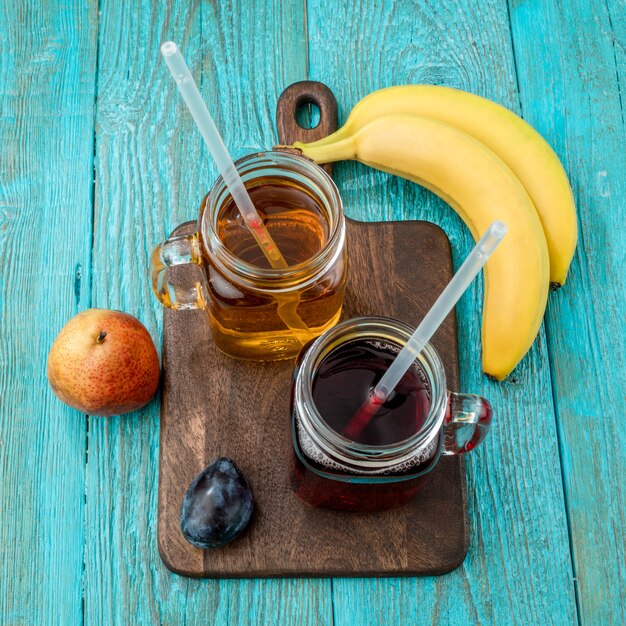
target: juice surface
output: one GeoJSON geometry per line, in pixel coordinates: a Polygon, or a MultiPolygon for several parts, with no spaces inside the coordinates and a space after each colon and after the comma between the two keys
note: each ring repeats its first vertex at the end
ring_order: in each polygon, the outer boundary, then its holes
{"type": "MultiPolygon", "coordinates": [[[[321,251],[329,237],[329,225],[324,211],[315,197],[310,192],[293,181],[278,177],[254,180],[254,186],[248,188],[249,195],[264,224],[288,265],[295,265],[308,260],[321,251]]],[[[232,198],[225,205],[218,216],[217,231],[219,238],[234,255],[252,265],[263,268],[270,268],[269,263],[247,228],[232,198]]]]}
{"type": "MultiPolygon", "coordinates": [[[[313,382],[313,396],[316,407],[327,424],[340,434],[366,400],[371,389],[376,385],[395,357],[401,347],[379,340],[359,339],[336,348],[321,362],[313,382]]],[[[387,445],[399,442],[412,436],[420,430],[426,419],[430,406],[430,389],[425,374],[418,365],[409,369],[387,401],[383,404],[371,420],[355,439],[359,443],[370,445],[387,445]]]]}

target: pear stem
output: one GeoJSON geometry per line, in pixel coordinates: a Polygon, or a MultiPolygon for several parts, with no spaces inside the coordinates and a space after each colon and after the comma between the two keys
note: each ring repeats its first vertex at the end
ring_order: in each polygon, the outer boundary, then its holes
{"type": "Polygon", "coordinates": [[[107,332],[105,331],[100,331],[100,332],[97,338],[96,339],[96,343],[98,344],[102,344],[107,335],[107,332]]]}

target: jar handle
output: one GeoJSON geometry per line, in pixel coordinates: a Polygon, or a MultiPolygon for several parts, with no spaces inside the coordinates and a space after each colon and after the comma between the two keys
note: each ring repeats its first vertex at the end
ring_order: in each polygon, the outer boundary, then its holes
{"type": "Polygon", "coordinates": [[[198,234],[171,237],[157,246],[152,253],[150,265],[152,288],[156,296],[164,306],[174,309],[205,309],[205,285],[199,281],[192,286],[175,285],[167,279],[167,270],[172,267],[189,264],[202,265],[202,259],[198,234]]]}
{"type": "Polygon", "coordinates": [[[492,407],[486,399],[476,395],[449,392],[444,423],[444,434],[443,455],[456,455],[471,451],[484,440],[489,430],[492,419],[492,407]]]}

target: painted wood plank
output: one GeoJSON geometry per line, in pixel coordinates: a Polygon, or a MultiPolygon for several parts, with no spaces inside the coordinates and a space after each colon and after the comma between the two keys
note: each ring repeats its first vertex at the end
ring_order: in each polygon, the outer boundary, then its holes
{"type": "Polygon", "coordinates": [[[626,311],[623,304],[626,291],[626,158],[624,147],[626,140],[626,7],[623,1],[576,1],[564,5],[540,1],[510,2],[513,34],[524,117],[552,143],[569,172],[578,208],[580,241],[567,286],[552,297],[546,323],[557,413],[581,619],[583,624],[625,624],[626,620],[626,433],[624,429],[626,368],[626,311]]]}
{"type": "Polygon", "coordinates": [[[0,4],[0,147],[0,257],[2,264],[0,290],[0,466],[0,624],[81,624],[82,572],[83,568],[86,417],[59,402],[47,384],[45,369],[47,353],[58,331],[72,315],[89,305],[94,82],[95,74],[97,11],[95,2],[74,3],[31,1],[0,4]]]}
{"type": "MultiPolygon", "coordinates": [[[[96,152],[96,178],[93,298],[96,305],[123,309],[140,317],[157,340],[161,331],[162,309],[150,292],[147,272],[149,253],[178,223],[196,217],[200,201],[217,174],[158,52],[159,43],[170,38],[178,42],[233,153],[239,156],[275,143],[274,108],[278,95],[288,83],[305,78],[304,16],[300,5],[291,9],[276,1],[199,3],[175,2],[167,6],[147,0],[134,4],[132,10],[107,0],[101,6],[96,152]]],[[[167,572],[157,553],[158,406],[156,402],[134,415],[109,420],[91,419],[87,476],[87,530],[85,590],[85,622],[94,625],[125,622],[150,623],[316,624],[329,622],[332,612],[329,580],[203,581],[185,579],[167,572]]]]}
{"type": "MultiPolygon", "coordinates": [[[[479,344],[483,286],[477,286],[458,305],[462,389],[482,394],[491,399],[497,412],[493,432],[486,444],[468,457],[468,481],[471,535],[469,554],[462,568],[440,579],[340,580],[334,582],[334,624],[525,623],[575,623],[576,610],[546,344],[542,331],[532,351],[508,382],[501,384],[488,382],[480,371],[479,344]]],[[[518,101],[506,3],[500,0],[480,2],[413,3],[364,1],[347,4],[313,0],[308,3],[311,79],[327,82],[337,95],[343,121],[354,103],[372,90],[393,84],[412,83],[443,84],[474,91],[516,110],[518,101]]],[[[428,192],[412,184],[351,163],[337,165],[334,170],[349,216],[362,219],[428,219],[441,225],[450,236],[457,265],[471,248],[471,236],[451,209],[428,192]]]]}

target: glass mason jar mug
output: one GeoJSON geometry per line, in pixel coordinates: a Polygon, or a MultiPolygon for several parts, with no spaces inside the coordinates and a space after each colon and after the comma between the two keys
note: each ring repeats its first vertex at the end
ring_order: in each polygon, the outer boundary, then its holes
{"type": "Polygon", "coordinates": [[[390,363],[410,337],[413,329],[397,320],[378,317],[349,319],[328,331],[299,354],[293,378],[291,431],[294,453],[291,480],[296,496],[309,505],[347,511],[372,511],[389,509],[405,505],[424,487],[431,471],[443,455],[455,455],[472,450],[485,438],[491,422],[492,412],[489,402],[478,396],[447,392],[445,372],[437,352],[429,343],[386,401],[370,421],[357,427],[359,409],[390,363]]]}
{"type": "Polygon", "coordinates": [[[157,297],[165,306],[176,309],[203,309],[207,311],[216,345],[225,353],[233,357],[255,360],[270,360],[294,357],[305,344],[335,324],[341,313],[347,270],[345,221],[341,200],[335,185],[323,169],[304,157],[282,152],[267,152],[249,155],[235,163],[257,210],[288,265],[285,269],[272,268],[246,226],[222,178],[218,179],[201,204],[197,231],[189,236],[173,237],[156,247],[151,260],[152,287],[157,297]],[[204,280],[188,285],[168,280],[167,269],[180,264],[196,264],[204,270],[204,280]]]}

